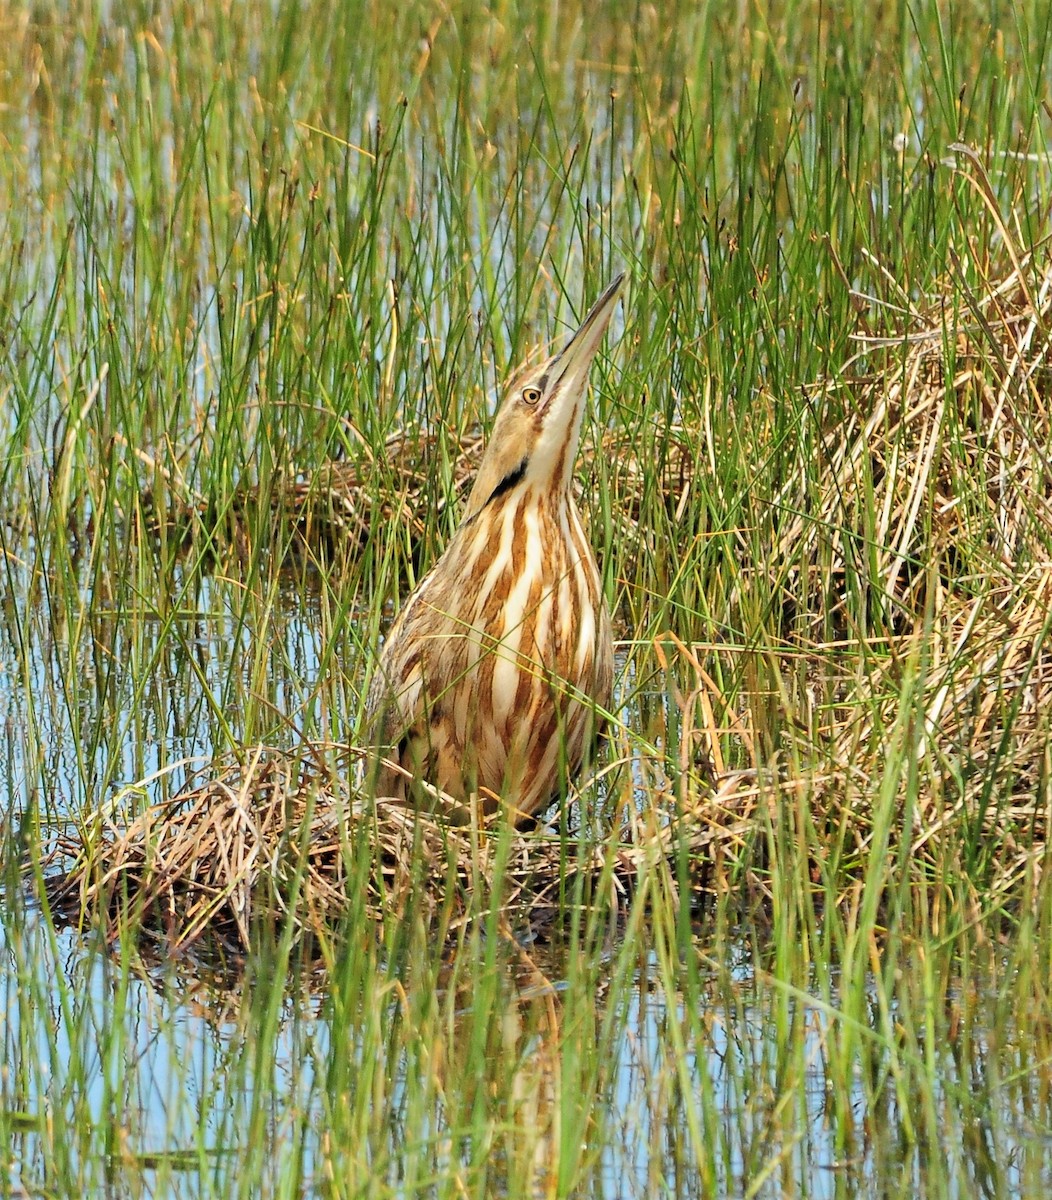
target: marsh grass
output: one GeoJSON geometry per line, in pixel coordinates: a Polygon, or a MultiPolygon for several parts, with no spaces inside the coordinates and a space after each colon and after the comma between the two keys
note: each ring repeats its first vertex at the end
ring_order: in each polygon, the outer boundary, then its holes
{"type": "Polygon", "coordinates": [[[897,8],[658,6],[373,6],[38,5],[4,11],[0,44],[0,322],[0,606],[4,665],[1,1146],[0,1193],[162,1195],[1040,1195],[1048,1191],[1050,922],[1047,729],[1049,164],[1043,103],[1050,15],[1039,5],[984,11],[922,2],[897,8]],[[376,842],[340,843],[341,916],[310,921],[310,855],[290,856],[280,889],[268,876],[235,960],[201,938],[184,958],[152,940],[132,890],[114,889],[120,921],[61,928],[46,905],[44,861],[56,843],[99,852],[119,799],[117,834],[178,806],[261,744],[288,763],[310,746],[358,745],[370,659],[390,610],[445,545],[500,376],[535,345],[558,338],[620,268],[632,280],[594,380],[577,479],[620,631],[619,707],[599,786],[534,844],[503,828],[468,840],[445,889],[433,890],[435,856],[407,851],[397,904],[376,842]],[[551,916],[539,930],[516,914],[524,861],[546,863],[551,916]]]}

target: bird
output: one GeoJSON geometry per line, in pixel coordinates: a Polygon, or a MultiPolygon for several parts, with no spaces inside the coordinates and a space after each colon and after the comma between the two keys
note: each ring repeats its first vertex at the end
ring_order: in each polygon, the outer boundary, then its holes
{"type": "Polygon", "coordinates": [[[383,643],[367,695],[366,720],[372,746],[374,795],[441,812],[455,825],[469,822],[474,804],[483,819],[503,810],[516,826],[528,825],[562,795],[593,749],[612,701],[613,665],[612,624],[599,569],[573,496],[572,481],[592,366],[625,281],[622,272],[607,286],[563,349],[538,365],[519,367],[508,381],[462,517],[445,551],[404,602],[383,643]],[[455,803],[435,806],[435,788],[455,803]]]}

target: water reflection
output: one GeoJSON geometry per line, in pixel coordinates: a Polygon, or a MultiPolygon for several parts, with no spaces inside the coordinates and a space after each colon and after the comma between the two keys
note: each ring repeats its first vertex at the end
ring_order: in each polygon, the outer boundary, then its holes
{"type": "Polygon", "coordinates": [[[436,987],[394,971],[351,1019],[327,975],[295,970],[277,1000],[272,1039],[266,1036],[264,963],[254,963],[240,982],[173,964],[150,966],[132,954],[94,946],[71,930],[55,934],[39,912],[0,922],[0,993],[4,1005],[2,1107],[21,1116],[11,1156],[30,1191],[47,1179],[56,1140],[62,1141],[75,1174],[92,1180],[104,1162],[119,1191],[131,1177],[150,1196],[236,1194],[236,1173],[247,1159],[264,1195],[295,1178],[298,1194],[363,1194],[382,1179],[394,1194],[428,1194],[427,1179],[487,1177],[489,1194],[563,1195],[568,1180],[587,1180],[587,1194],[606,1197],[731,1195],[836,1197],[927,1194],[928,1181],[952,1181],[951,1196],[1033,1195],[1050,1184],[1051,1072],[1029,1056],[1037,1047],[1029,1031],[1011,1022],[992,1034],[996,979],[972,980],[960,1037],[929,1047],[931,1096],[897,1090],[893,1074],[854,1080],[847,1112],[839,1109],[834,1008],[794,994],[749,966],[756,954],[744,933],[726,960],[739,966],[702,973],[703,1011],[686,1011],[682,996],[668,991],[654,955],[639,965],[621,1012],[607,1008],[608,975],[592,991],[577,978],[564,952],[503,946],[480,1000],[478,975],[467,989],[455,970],[436,987]],[[940,1146],[919,1137],[925,1103],[937,1105],[940,1146]],[[365,1121],[352,1138],[341,1124],[346,1120],[365,1121]],[[251,1149],[261,1136],[269,1149],[262,1158],[251,1149]]]}

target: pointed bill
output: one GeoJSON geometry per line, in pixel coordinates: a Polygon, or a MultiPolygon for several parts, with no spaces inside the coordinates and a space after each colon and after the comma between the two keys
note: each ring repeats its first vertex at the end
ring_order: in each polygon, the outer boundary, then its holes
{"type": "Polygon", "coordinates": [[[591,308],[578,330],[553,363],[553,382],[556,386],[571,382],[575,377],[587,373],[611,318],[625,278],[623,271],[610,284],[591,308]]]}

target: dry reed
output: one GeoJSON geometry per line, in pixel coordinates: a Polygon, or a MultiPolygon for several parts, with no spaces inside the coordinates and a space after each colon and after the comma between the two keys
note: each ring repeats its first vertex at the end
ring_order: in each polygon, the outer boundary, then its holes
{"type": "MultiPolygon", "coordinates": [[[[238,758],[211,763],[171,799],[150,806],[129,820],[100,809],[89,828],[59,838],[50,850],[49,866],[66,865],[49,875],[48,895],[55,909],[76,920],[89,913],[104,914],[115,937],[131,915],[178,951],[208,932],[229,945],[248,948],[254,923],[289,916],[303,931],[334,918],[354,899],[378,919],[412,909],[429,920],[452,901],[453,923],[469,909],[468,893],[482,886],[513,922],[542,923],[560,903],[559,894],[579,870],[620,896],[630,893],[640,872],[657,857],[683,852],[708,859],[716,839],[741,843],[758,792],[744,789],[733,799],[738,808],[735,820],[691,821],[689,836],[669,822],[626,821],[622,837],[595,844],[580,858],[557,833],[544,827],[525,833],[496,826],[456,826],[391,801],[363,799],[350,781],[357,751],[311,742],[292,752],[255,746],[238,758]]],[[[713,797],[711,812],[719,811],[720,797],[713,797]]]]}

